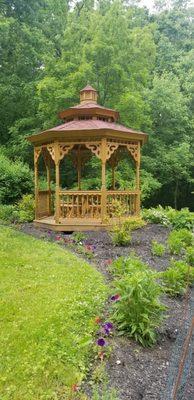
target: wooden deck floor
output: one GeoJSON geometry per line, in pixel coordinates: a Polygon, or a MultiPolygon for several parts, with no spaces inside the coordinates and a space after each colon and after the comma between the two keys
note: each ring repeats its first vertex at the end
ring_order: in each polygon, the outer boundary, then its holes
{"type": "Polygon", "coordinates": [[[34,225],[43,228],[49,229],[55,231],[77,231],[98,230],[103,230],[108,228],[108,224],[102,224],[101,220],[99,219],[94,219],[86,218],[88,219],[78,218],[69,218],[61,219],[59,224],[55,224],[54,216],[49,216],[51,217],[46,217],[39,219],[34,220],[34,225]]]}

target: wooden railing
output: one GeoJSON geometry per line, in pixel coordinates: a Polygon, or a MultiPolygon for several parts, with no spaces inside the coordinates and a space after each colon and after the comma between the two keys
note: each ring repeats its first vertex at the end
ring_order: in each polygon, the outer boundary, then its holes
{"type": "Polygon", "coordinates": [[[118,205],[122,212],[122,216],[126,216],[133,215],[137,214],[138,208],[138,201],[139,191],[127,191],[125,190],[121,191],[117,191],[113,190],[115,191],[107,191],[107,202],[106,200],[107,206],[107,213],[110,217],[115,215],[117,212],[116,208],[118,203],[118,205]]]}
{"type": "Polygon", "coordinates": [[[93,218],[97,219],[101,217],[101,191],[67,191],[63,190],[59,192],[60,198],[60,216],[64,218],[93,218]]]}
{"type": "Polygon", "coordinates": [[[36,216],[37,218],[41,218],[49,216],[52,214],[52,197],[53,191],[49,190],[38,190],[37,196],[36,207],[36,216]]]}
{"type": "MultiPolygon", "coordinates": [[[[102,214],[101,203],[102,195],[102,191],[82,191],[60,190],[59,194],[60,198],[60,217],[65,218],[83,218],[100,219],[102,214]]],[[[110,217],[114,216],[116,200],[123,208],[123,216],[132,215],[137,214],[138,206],[138,201],[139,191],[118,191],[106,191],[106,202],[105,200],[106,215],[110,217]]]]}

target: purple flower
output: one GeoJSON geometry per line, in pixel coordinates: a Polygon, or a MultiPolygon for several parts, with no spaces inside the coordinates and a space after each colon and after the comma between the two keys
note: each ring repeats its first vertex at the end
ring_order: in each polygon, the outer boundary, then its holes
{"type": "Polygon", "coordinates": [[[111,301],[119,301],[120,299],[120,295],[119,294],[115,294],[117,295],[113,295],[111,298],[111,301]]]}
{"type": "Polygon", "coordinates": [[[102,347],[106,346],[106,342],[104,338],[102,338],[102,337],[97,340],[97,345],[102,347]]]}
{"type": "Polygon", "coordinates": [[[108,323],[103,324],[103,328],[106,335],[109,335],[113,327],[113,324],[110,322],[106,322],[108,323]]]}
{"type": "Polygon", "coordinates": [[[110,322],[106,322],[104,325],[107,329],[112,330],[113,328],[113,324],[110,322]]]}

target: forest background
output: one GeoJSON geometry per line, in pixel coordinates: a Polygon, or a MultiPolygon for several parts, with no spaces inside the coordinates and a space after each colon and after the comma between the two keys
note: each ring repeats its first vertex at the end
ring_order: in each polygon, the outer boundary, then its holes
{"type": "MultiPolygon", "coordinates": [[[[26,140],[26,136],[61,123],[57,115],[59,111],[79,102],[79,92],[88,82],[98,90],[100,104],[119,110],[121,122],[125,125],[149,133],[149,142],[143,147],[141,170],[142,192],[143,205],[147,207],[159,204],[194,209],[194,123],[194,7],[193,2],[181,0],[154,2],[154,11],[142,6],[140,1],[104,0],[84,0],[80,1],[54,0],[0,0],[0,188],[0,203],[12,203],[20,198],[22,194],[33,190],[33,151],[31,146],[26,140]]],[[[99,186],[100,173],[97,161],[93,157],[87,164],[83,172],[84,188],[94,188],[99,186]]],[[[130,161],[125,156],[117,168],[117,181],[120,188],[129,187],[133,174],[130,161]]],[[[71,160],[67,159],[64,171],[63,181],[66,188],[76,184],[76,175],[71,166],[71,160]]]]}

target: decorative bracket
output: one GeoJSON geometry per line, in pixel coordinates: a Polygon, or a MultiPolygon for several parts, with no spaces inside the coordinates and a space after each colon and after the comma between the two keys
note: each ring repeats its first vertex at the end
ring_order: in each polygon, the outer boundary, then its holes
{"type": "Polygon", "coordinates": [[[59,144],[54,143],[52,144],[47,145],[47,148],[51,156],[51,157],[55,163],[57,163],[61,160],[62,160],[65,155],[73,148],[74,144],[59,144]]]}
{"type": "Polygon", "coordinates": [[[138,162],[138,143],[132,142],[126,145],[126,146],[131,155],[136,162],[138,162]]]}
{"type": "Polygon", "coordinates": [[[94,154],[95,154],[100,160],[102,156],[101,153],[101,143],[85,143],[85,146],[94,154]]]}
{"type": "Polygon", "coordinates": [[[114,143],[110,142],[111,143],[107,143],[107,149],[106,156],[106,160],[109,160],[111,156],[115,151],[116,150],[118,149],[119,145],[118,143],[114,143]]]}

